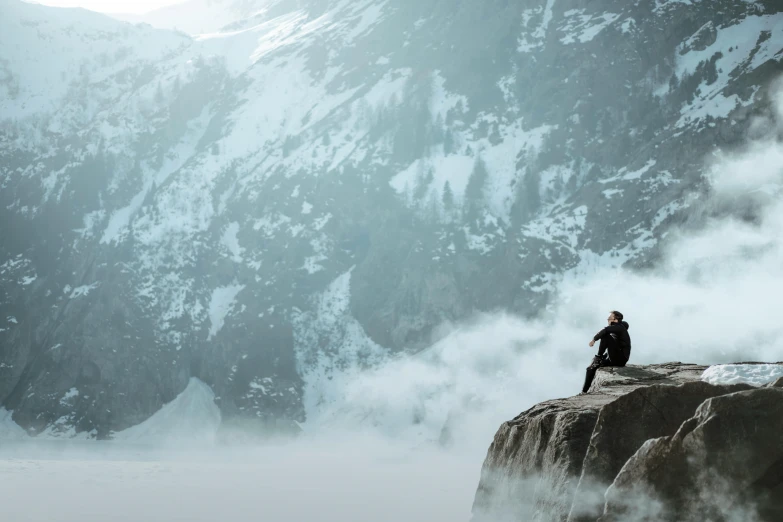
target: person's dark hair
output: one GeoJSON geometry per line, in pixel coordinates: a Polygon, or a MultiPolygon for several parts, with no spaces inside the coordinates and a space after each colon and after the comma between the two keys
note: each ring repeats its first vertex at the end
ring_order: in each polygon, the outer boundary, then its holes
{"type": "Polygon", "coordinates": [[[623,314],[618,311],[611,311],[610,313],[614,315],[614,316],[618,321],[622,321],[623,319],[623,314]]]}

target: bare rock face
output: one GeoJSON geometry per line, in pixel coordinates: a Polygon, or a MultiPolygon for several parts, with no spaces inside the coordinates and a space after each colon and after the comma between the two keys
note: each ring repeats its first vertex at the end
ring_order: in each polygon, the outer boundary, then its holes
{"type": "Polygon", "coordinates": [[[537,521],[704,520],[697,515],[713,504],[712,520],[731,520],[732,513],[751,513],[760,520],[780,520],[780,500],[783,481],[783,392],[781,379],[761,389],[744,384],[714,385],[699,380],[705,366],[677,363],[600,369],[588,394],[541,403],[501,426],[488,450],[473,508],[473,521],[537,521]],[[699,501],[692,501],[694,493],[728,490],[733,494],[721,497],[732,503],[710,503],[710,497],[702,494],[699,501]],[[709,484],[709,489],[699,489],[699,484],[709,484]]]}
{"type": "Polygon", "coordinates": [[[606,507],[602,522],[632,520],[641,521],[709,520],[717,522],[740,520],[783,520],[783,390],[779,387],[766,387],[712,398],[704,402],[693,417],[684,423],[674,435],[651,440],[642,446],[626,464],[606,493],[606,507]]]}

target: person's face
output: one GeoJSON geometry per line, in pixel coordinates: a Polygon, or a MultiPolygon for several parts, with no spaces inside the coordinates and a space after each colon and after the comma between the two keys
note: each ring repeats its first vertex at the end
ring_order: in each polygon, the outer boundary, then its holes
{"type": "Polygon", "coordinates": [[[616,318],[615,318],[614,314],[610,313],[607,319],[607,322],[611,324],[611,323],[616,322],[616,318]]]}

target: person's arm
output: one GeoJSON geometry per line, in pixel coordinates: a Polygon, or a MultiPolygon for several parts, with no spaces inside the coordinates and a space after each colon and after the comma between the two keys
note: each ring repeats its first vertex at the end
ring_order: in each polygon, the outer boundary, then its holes
{"type": "Polygon", "coordinates": [[[600,331],[594,336],[593,341],[597,341],[601,339],[605,336],[612,333],[619,333],[624,327],[619,324],[613,324],[604,328],[600,331]]]}
{"type": "MultiPolygon", "coordinates": [[[[601,339],[608,334],[620,332],[620,328],[625,328],[620,325],[615,323],[604,328],[600,331],[590,340],[589,345],[591,347],[593,347],[595,342],[601,339]]],[[[600,352],[598,355],[602,355],[600,352]]]]}

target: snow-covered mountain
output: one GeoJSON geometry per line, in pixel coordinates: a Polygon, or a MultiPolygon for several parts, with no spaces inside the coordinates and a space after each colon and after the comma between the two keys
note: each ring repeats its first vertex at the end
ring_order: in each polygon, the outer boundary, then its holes
{"type": "Polygon", "coordinates": [[[200,34],[214,33],[223,29],[229,31],[250,24],[254,24],[274,18],[279,14],[284,14],[286,9],[282,0],[189,0],[161,8],[144,14],[123,14],[111,15],[115,18],[135,23],[145,23],[157,28],[176,30],[195,35],[200,34]]]}
{"type": "Polygon", "coordinates": [[[195,1],[171,8],[160,18],[193,35],[118,21],[93,13],[0,0],[0,313],[0,405],[31,433],[86,432],[102,438],[143,421],[197,379],[211,386],[224,423],[257,423],[264,428],[289,429],[319,405],[313,385],[340,369],[371,366],[395,353],[420,350],[437,339],[437,325],[495,308],[531,315],[544,306],[562,276],[587,273],[596,266],[653,263],[661,236],[701,197],[703,158],[717,147],[732,148],[747,132],[754,115],[769,106],[768,86],[783,67],[783,6],[773,1],[626,1],[528,0],[512,4],[502,1],[195,1]]]}

